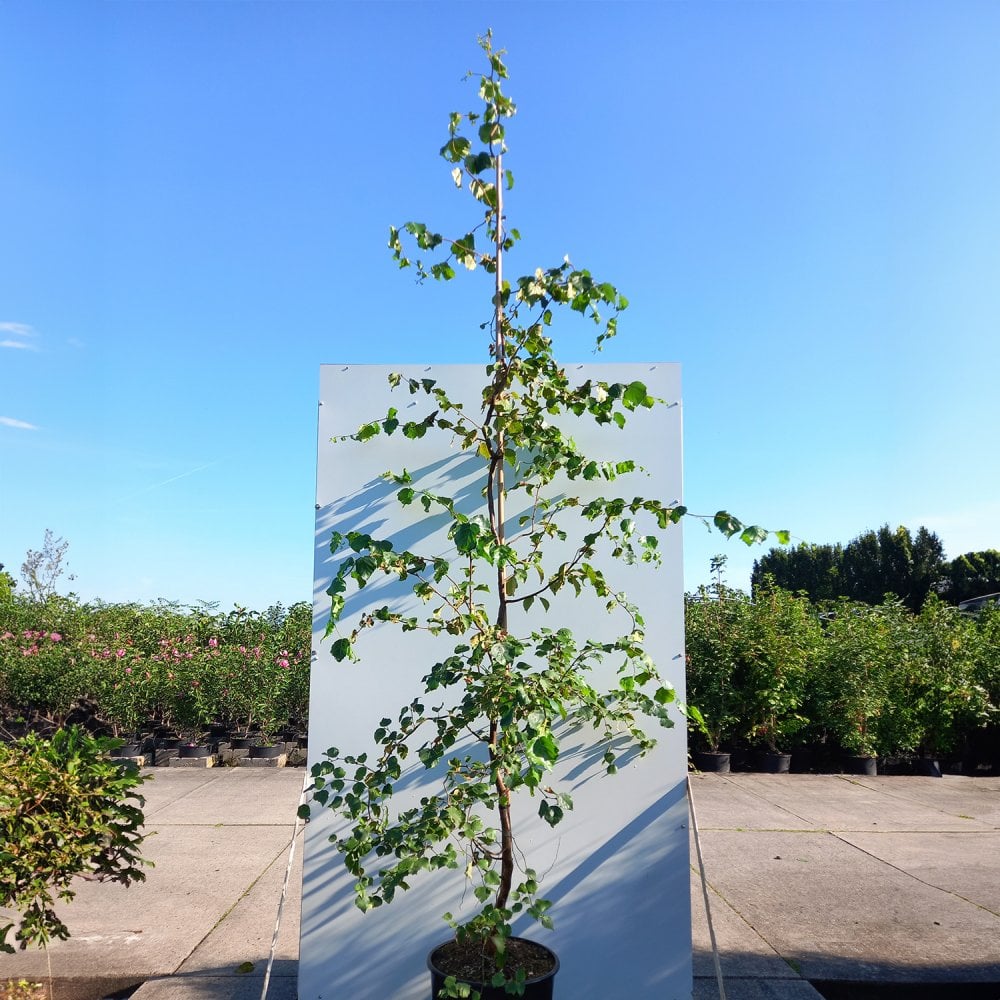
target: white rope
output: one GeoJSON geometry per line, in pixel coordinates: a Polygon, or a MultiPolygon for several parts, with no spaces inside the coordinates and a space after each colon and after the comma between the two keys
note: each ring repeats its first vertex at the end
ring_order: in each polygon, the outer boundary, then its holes
{"type": "Polygon", "coordinates": [[[719,953],[712,918],[705,868],[701,848],[699,832],[690,777],[686,777],[689,806],[693,832],[701,879],[704,902],[713,955],[713,959],[718,986],[720,1000],[727,1000],[724,986],[719,953]]]}
{"type": "Polygon", "coordinates": [[[304,803],[307,789],[311,776],[307,770],[303,783],[302,790],[296,811],[296,815],[290,844],[288,857],[271,945],[267,966],[262,986],[261,1000],[266,1000],[277,944],[283,909],[286,897],[287,888],[293,864],[295,845],[299,828],[298,808],[304,803]]]}

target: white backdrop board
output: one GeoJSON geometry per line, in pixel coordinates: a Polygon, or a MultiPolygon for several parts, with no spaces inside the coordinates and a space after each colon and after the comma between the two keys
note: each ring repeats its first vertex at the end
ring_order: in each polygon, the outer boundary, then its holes
{"type": "MultiPolygon", "coordinates": [[[[554,931],[546,931],[527,919],[514,927],[556,951],[561,960],[554,996],[574,1000],[688,1000],[692,992],[685,728],[680,718],[672,730],[652,726],[659,743],[646,757],[624,761],[617,774],[609,777],[582,728],[567,728],[560,740],[564,754],[549,783],[573,796],[574,808],[554,830],[538,819],[536,800],[513,802],[518,847],[542,877],[542,894],[553,901],[554,931]]],[[[454,637],[407,633],[390,626],[364,632],[358,642],[359,663],[336,663],[324,636],[329,610],[328,587],[338,561],[328,550],[332,531],[360,530],[421,554],[448,554],[446,519],[426,516],[419,503],[403,509],[394,498],[398,487],[379,478],[384,471],[408,469],[416,487],[459,497],[466,512],[482,506],[483,463],[459,455],[446,434],[432,431],[419,441],[381,435],[365,443],[330,441],[397,407],[401,421],[422,418],[432,407],[426,397],[388,388],[389,372],[434,380],[471,406],[480,396],[485,366],[328,366],[321,368],[315,549],[314,628],[309,741],[311,765],[332,745],[347,753],[373,749],[375,727],[421,693],[420,677],[455,644],[454,637]]],[[[450,936],[441,914],[470,915],[477,905],[459,870],[421,875],[391,904],[363,914],[353,904],[352,882],[329,840],[334,817],[318,809],[305,834],[298,1000],[430,1000],[430,981],[424,962],[432,947],[450,936]]],[[[582,483],[596,495],[647,496],[667,502],[681,501],[681,421],[679,367],[667,364],[587,365],[567,366],[570,380],[643,381],[651,394],[674,404],[631,413],[626,428],[600,427],[585,418],[572,423],[572,433],[584,453],[599,460],[635,459],[645,470],[613,483],[582,483]]],[[[611,582],[639,605],[646,619],[646,644],[662,675],[684,695],[683,592],[680,527],[670,526],[663,541],[661,567],[602,565],[611,582]]],[[[612,632],[600,600],[560,596],[533,624],[570,628],[583,636],[612,632]]],[[[350,593],[341,630],[345,635],[366,606],[388,604],[405,611],[408,591],[399,586],[369,585],[362,598],[350,593]]],[[[414,761],[392,803],[401,809],[441,783],[414,761]]],[[[594,686],[614,687],[617,662],[599,666],[594,686]]],[[[508,518],[515,526],[520,512],[515,502],[508,518]]]]}

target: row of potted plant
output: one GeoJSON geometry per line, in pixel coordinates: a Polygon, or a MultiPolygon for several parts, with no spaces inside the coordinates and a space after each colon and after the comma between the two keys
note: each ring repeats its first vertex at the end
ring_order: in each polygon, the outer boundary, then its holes
{"type": "Polygon", "coordinates": [[[257,730],[267,739],[291,723],[304,723],[308,710],[311,610],[304,602],[287,609],[275,606],[262,613],[239,608],[221,615],[201,608],[185,612],[172,606],[87,605],[70,598],[53,598],[45,602],[12,601],[0,606],[0,702],[8,717],[39,718],[59,727],[84,703],[112,734],[123,737],[155,724],[193,735],[219,724],[234,732],[257,730]]]}
{"type": "MultiPolygon", "coordinates": [[[[859,756],[942,755],[958,752],[996,717],[1000,696],[1000,611],[988,608],[974,618],[931,598],[919,615],[894,602],[875,606],[846,601],[819,606],[774,587],[760,588],[755,599],[720,582],[687,595],[688,698],[705,723],[693,733],[693,746],[705,750],[754,745],[780,752],[822,741],[859,756]]],[[[191,735],[220,724],[235,732],[262,731],[266,740],[288,725],[307,721],[311,610],[305,603],[258,612],[238,608],[228,613],[160,606],[84,604],[67,597],[44,602],[13,601],[0,605],[0,702],[9,717],[39,716],[59,726],[84,698],[114,735],[128,735],[153,722],[191,735]]]]}
{"type": "Polygon", "coordinates": [[[918,615],[896,602],[875,606],[845,600],[818,606],[769,584],[759,588],[753,597],[718,582],[687,596],[686,614],[688,699],[698,709],[692,740],[694,747],[715,752],[729,746],[757,746],[780,752],[819,742],[836,744],[848,755],[884,758],[909,754],[938,757],[961,752],[1000,716],[1000,614],[995,608],[973,618],[931,596],[918,615]]]}

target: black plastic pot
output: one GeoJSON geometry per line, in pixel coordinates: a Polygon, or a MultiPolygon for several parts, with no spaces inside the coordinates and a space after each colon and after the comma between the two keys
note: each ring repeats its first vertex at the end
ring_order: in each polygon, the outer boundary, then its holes
{"type": "Polygon", "coordinates": [[[245,736],[241,737],[233,737],[230,741],[230,745],[231,749],[251,749],[257,746],[260,742],[260,738],[256,736],[245,736]]]}
{"type": "Polygon", "coordinates": [[[274,759],[280,756],[284,751],[284,745],[279,743],[274,745],[260,745],[259,743],[249,746],[248,757],[256,759],[274,759]]]}
{"type": "Polygon", "coordinates": [[[178,757],[182,759],[197,759],[206,758],[213,755],[213,750],[211,746],[205,745],[182,745],[178,747],[178,757]]]}
{"type": "Polygon", "coordinates": [[[791,754],[767,751],[758,751],[754,757],[754,765],[756,770],[763,773],[776,774],[786,774],[790,771],[791,759],[791,754]]]}
{"type": "Polygon", "coordinates": [[[695,767],[701,772],[710,773],[730,773],[730,753],[703,751],[695,751],[692,756],[695,767]]]}
{"type": "MultiPolygon", "coordinates": [[[[554,952],[535,942],[527,942],[546,953],[551,958],[552,966],[548,972],[525,981],[524,1000],[552,1000],[554,979],[559,968],[559,960],[554,952]]],[[[439,966],[437,961],[447,961],[438,954],[453,942],[449,941],[433,949],[427,959],[427,966],[431,973],[432,987],[431,997],[436,998],[444,985],[445,977],[455,974],[439,966]]],[[[503,987],[499,988],[457,977],[459,981],[467,984],[480,993],[482,1000],[510,1000],[510,996],[503,987]]],[[[527,941],[521,938],[511,938],[510,941],[527,941]]]]}
{"type": "Polygon", "coordinates": [[[918,757],[915,762],[916,774],[923,776],[937,777],[938,778],[942,777],[942,772],[939,760],[931,757],[918,757]]]}
{"type": "Polygon", "coordinates": [[[852,755],[845,758],[845,769],[847,773],[856,775],[873,776],[877,775],[877,757],[858,755],[852,755]]]}
{"type": "Polygon", "coordinates": [[[120,747],[110,751],[110,755],[114,757],[136,757],[142,755],[142,744],[132,742],[125,743],[120,747]]]}

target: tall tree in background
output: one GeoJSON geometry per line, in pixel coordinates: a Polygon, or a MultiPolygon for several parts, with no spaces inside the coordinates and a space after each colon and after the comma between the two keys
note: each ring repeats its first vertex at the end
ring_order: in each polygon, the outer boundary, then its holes
{"type": "Polygon", "coordinates": [[[1000,592],[1000,551],[993,549],[965,553],[944,565],[942,595],[948,602],[955,603],[992,593],[1000,592]]]}
{"type": "Polygon", "coordinates": [[[840,568],[843,552],[842,545],[814,545],[802,543],[794,548],[774,548],[754,563],[751,581],[752,589],[755,593],[763,583],[766,576],[772,577],[775,585],[792,593],[805,592],[812,601],[836,599],[841,593],[840,568]]]}
{"type": "Polygon", "coordinates": [[[887,524],[876,530],[868,530],[843,547],[839,545],[801,545],[791,550],[773,549],[754,564],[751,584],[755,590],[763,583],[765,576],[771,575],[778,587],[795,592],[803,591],[814,601],[844,597],[874,605],[881,604],[887,594],[893,595],[913,610],[919,610],[931,589],[936,588],[945,576],[944,550],[938,535],[921,526],[914,537],[906,527],[901,526],[893,530],[887,524]]]}

